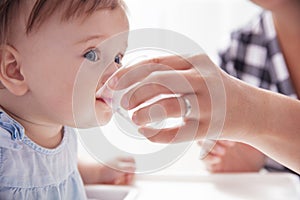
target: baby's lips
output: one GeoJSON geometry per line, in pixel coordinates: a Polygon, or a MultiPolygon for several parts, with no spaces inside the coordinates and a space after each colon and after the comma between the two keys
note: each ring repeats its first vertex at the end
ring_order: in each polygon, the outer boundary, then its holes
{"type": "Polygon", "coordinates": [[[107,103],[110,105],[112,101],[113,94],[112,90],[108,89],[107,86],[104,85],[103,87],[99,89],[96,93],[96,98],[99,99],[101,98],[102,99],[107,103]]]}

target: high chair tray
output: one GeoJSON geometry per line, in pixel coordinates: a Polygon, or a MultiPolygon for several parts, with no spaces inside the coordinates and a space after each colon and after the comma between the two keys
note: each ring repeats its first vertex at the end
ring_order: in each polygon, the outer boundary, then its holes
{"type": "Polygon", "coordinates": [[[85,187],[85,188],[88,200],[134,200],[136,197],[137,196],[137,192],[136,188],[127,186],[121,186],[101,185],[89,185],[85,187]]]}
{"type": "Polygon", "coordinates": [[[138,200],[163,200],[167,199],[174,200],[255,200],[300,200],[300,182],[298,176],[284,173],[280,174],[266,173],[268,174],[254,173],[244,174],[227,174],[205,175],[189,175],[185,174],[179,175],[148,175],[138,176],[135,185],[139,191],[138,200]]]}

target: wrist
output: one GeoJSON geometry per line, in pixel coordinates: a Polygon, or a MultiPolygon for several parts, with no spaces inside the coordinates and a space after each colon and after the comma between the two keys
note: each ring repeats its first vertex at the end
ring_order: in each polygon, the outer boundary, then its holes
{"type": "Polygon", "coordinates": [[[224,129],[224,137],[227,139],[233,140],[245,143],[249,143],[252,137],[257,137],[257,133],[260,133],[262,129],[265,117],[265,113],[264,109],[267,109],[265,105],[268,105],[268,99],[263,96],[264,93],[259,89],[251,86],[247,84],[242,81],[235,78],[227,75],[225,86],[227,99],[226,108],[226,117],[224,129]]]}

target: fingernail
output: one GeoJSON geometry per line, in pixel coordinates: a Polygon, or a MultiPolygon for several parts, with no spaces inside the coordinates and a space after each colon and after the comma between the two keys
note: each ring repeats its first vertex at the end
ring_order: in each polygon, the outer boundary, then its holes
{"type": "Polygon", "coordinates": [[[108,84],[111,88],[115,88],[118,82],[118,78],[117,77],[113,77],[109,82],[108,84]]]}
{"type": "Polygon", "coordinates": [[[206,150],[201,150],[199,157],[200,160],[202,160],[207,156],[209,152],[205,151],[206,150]]]}
{"type": "Polygon", "coordinates": [[[231,141],[226,141],[226,144],[230,147],[236,146],[235,145],[236,143],[231,141]]]}
{"type": "Polygon", "coordinates": [[[128,109],[129,107],[129,102],[127,97],[123,97],[121,101],[121,104],[123,108],[128,109]]]}
{"type": "Polygon", "coordinates": [[[135,112],[132,116],[132,120],[136,125],[140,125],[139,124],[137,117],[137,114],[135,112]]]}
{"type": "Polygon", "coordinates": [[[145,134],[145,130],[143,128],[139,128],[138,131],[140,134],[144,135],[145,134]]]}
{"type": "Polygon", "coordinates": [[[216,164],[221,162],[221,158],[219,157],[214,157],[213,162],[214,163],[216,164]]]}
{"type": "Polygon", "coordinates": [[[221,147],[218,146],[217,145],[213,151],[218,154],[224,155],[225,153],[225,149],[221,147]]]}
{"type": "Polygon", "coordinates": [[[120,185],[122,182],[120,178],[119,178],[115,180],[114,183],[116,185],[120,185]]]}

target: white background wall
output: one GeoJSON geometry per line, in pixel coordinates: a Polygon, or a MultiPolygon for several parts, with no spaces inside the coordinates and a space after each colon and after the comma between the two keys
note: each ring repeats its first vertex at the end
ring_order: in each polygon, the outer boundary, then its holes
{"type": "Polygon", "coordinates": [[[130,21],[132,29],[145,28],[160,28],[169,29],[183,34],[196,42],[215,60],[216,50],[225,44],[231,31],[232,30],[246,23],[261,10],[260,8],[247,0],[125,0],[129,9],[130,21]]]}
{"type": "MultiPolygon", "coordinates": [[[[228,40],[231,31],[246,23],[261,10],[249,1],[245,0],[124,0],[128,4],[131,29],[148,28],[158,28],[169,29],[185,35],[198,43],[215,62],[217,62],[217,49],[225,45],[228,40]]],[[[160,173],[172,172],[176,171],[177,173],[189,171],[190,172],[205,172],[201,163],[198,159],[199,153],[199,148],[194,144],[188,152],[177,162],[172,166],[160,173]]],[[[86,157],[87,155],[82,147],[79,147],[80,154],[86,157]]]]}

